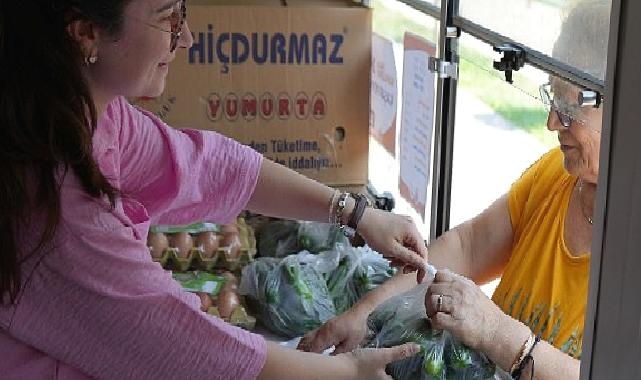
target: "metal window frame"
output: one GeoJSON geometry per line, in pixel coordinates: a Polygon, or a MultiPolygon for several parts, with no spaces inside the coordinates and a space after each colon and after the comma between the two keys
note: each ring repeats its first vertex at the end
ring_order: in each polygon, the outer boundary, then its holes
{"type": "Polygon", "coordinates": [[[641,298],[638,293],[641,288],[641,203],[641,150],[637,147],[641,137],[641,113],[638,109],[637,100],[641,95],[641,30],[638,25],[638,16],[641,12],[641,2],[634,0],[612,0],[605,96],[612,101],[605,102],[600,156],[595,228],[593,237],[588,304],[585,321],[581,369],[581,379],[641,379],[641,298]]]}
{"type": "Polygon", "coordinates": [[[561,77],[579,86],[596,91],[602,94],[604,93],[604,81],[591,75],[544,54],[521,43],[519,43],[501,34],[486,28],[466,18],[459,16],[455,16],[453,22],[455,26],[461,28],[461,30],[471,35],[492,46],[498,46],[507,43],[518,46],[526,53],[526,62],[535,67],[550,74],[561,77]]]}
{"type": "MultiPolygon", "coordinates": [[[[430,236],[432,240],[439,236],[449,229],[450,214],[454,136],[456,101],[457,79],[450,77],[443,78],[437,76],[435,126],[433,138],[434,151],[433,155],[431,216],[430,223],[430,236]]],[[[439,39],[439,55],[442,61],[458,63],[458,38],[447,38],[447,28],[453,26],[454,15],[458,12],[458,0],[442,0],[439,39]]]]}
{"type": "Polygon", "coordinates": [[[441,8],[425,1],[417,0],[396,0],[406,4],[425,14],[426,14],[440,21],[442,15],[441,12],[441,8]]]}

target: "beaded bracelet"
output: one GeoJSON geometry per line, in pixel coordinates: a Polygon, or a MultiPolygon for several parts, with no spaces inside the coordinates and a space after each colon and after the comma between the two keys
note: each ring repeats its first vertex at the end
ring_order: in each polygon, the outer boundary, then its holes
{"type": "Polygon", "coordinates": [[[336,206],[336,200],[340,194],[340,191],[336,190],[335,189],[330,200],[329,205],[328,223],[331,224],[335,224],[336,222],[336,215],[334,211],[334,209],[336,206]]]}
{"type": "Polygon", "coordinates": [[[347,205],[347,199],[350,195],[349,193],[345,192],[344,192],[340,194],[335,212],[335,217],[334,224],[340,224],[342,219],[344,210],[347,205]]]}

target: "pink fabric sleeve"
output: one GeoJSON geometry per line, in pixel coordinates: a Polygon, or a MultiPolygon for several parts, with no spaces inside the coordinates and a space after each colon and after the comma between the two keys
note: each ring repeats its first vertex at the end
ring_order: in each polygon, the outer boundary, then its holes
{"type": "Polygon", "coordinates": [[[63,213],[62,223],[58,230],[55,249],[45,254],[35,273],[25,285],[9,329],[10,334],[19,340],[97,379],[255,379],[264,364],[267,348],[263,338],[227,324],[200,311],[198,297],[184,292],[160,266],[150,260],[144,242],[133,239],[131,228],[124,226],[99,203],[89,198],[78,185],[70,199],[66,198],[63,207],[72,204],[77,209],[63,213]],[[100,219],[100,225],[89,223],[89,217],[100,219]]]}
{"type": "Polygon", "coordinates": [[[263,156],[248,147],[212,131],[177,130],[168,126],[153,114],[133,107],[123,97],[112,103],[108,111],[121,125],[119,140],[120,152],[120,186],[126,196],[131,196],[144,205],[148,212],[152,223],[181,224],[204,220],[212,222],[226,223],[234,219],[247,204],[256,184],[263,156]]]}

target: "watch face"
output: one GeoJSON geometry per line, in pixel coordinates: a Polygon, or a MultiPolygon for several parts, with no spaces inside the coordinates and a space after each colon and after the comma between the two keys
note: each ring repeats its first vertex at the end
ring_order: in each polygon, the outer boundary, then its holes
{"type": "Polygon", "coordinates": [[[344,225],[340,227],[343,231],[344,236],[351,238],[355,236],[355,229],[345,225],[344,225]]]}

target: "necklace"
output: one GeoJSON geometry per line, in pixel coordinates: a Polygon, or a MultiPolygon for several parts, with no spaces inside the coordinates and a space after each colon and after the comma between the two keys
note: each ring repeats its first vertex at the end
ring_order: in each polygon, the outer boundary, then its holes
{"type": "Polygon", "coordinates": [[[578,190],[579,194],[580,208],[583,215],[586,219],[590,225],[593,225],[593,220],[585,211],[583,204],[583,198],[582,194],[583,188],[583,182],[580,178],[578,181],[578,190]]]}

